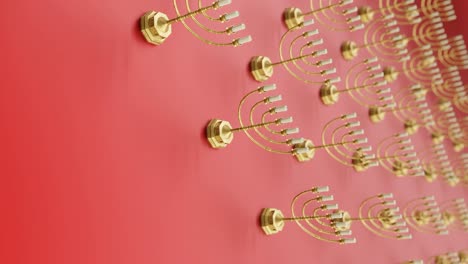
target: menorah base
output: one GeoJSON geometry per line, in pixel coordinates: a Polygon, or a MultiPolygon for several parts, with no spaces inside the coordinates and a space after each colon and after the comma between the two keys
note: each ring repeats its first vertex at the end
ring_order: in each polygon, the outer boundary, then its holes
{"type": "Polygon", "coordinates": [[[373,20],[375,13],[370,6],[363,6],[358,9],[358,15],[359,15],[362,22],[366,24],[373,20]]]}
{"type": "Polygon", "coordinates": [[[356,42],[352,41],[346,41],[341,45],[340,49],[342,57],[346,60],[351,60],[355,58],[357,56],[359,51],[359,47],[357,46],[356,42]]]}
{"type": "Polygon", "coordinates": [[[428,90],[423,88],[420,88],[413,90],[413,94],[416,98],[417,99],[425,98],[426,94],[427,94],[428,90]]]}
{"type": "Polygon", "coordinates": [[[250,63],[250,67],[251,73],[255,80],[261,82],[268,80],[273,74],[273,68],[271,60],[267,57],[263,56],[256,56],[251,59],[250,63]]]}
{"type": "Polygon", "coordinates": [[[395,175],[395,176],[400,177],[406,176],[408,173],[408,168],[403,163],[399,161],[396,161],[393,163],[392,170],[395,175]]]}
{"type": "Polygon", "coordinates": [[[147,42],[155,45],[159,45],[163,43],[172,33],[171,24],[166,23],[169,19],[167,15],[163,13],[154,11],[149,11],[143,15],[140,19],[140,29],[147,42]]]}
{"type": "Polygon", "coordinates": [[[450,177],[446,179],[447,182],[449,186],[453,187],[457,186],[460,182],[460,179],[458,177],[454,176],[455,177],[450,177]]]}
{"type": "Polygon", "coordinates": [[[313,159],[315,154],[315,150],[313,142],[310,140],[305,140],[303,143],[294,145],[293,147],[296,148],[307,148],[308,150],[308,151],[303,153],[297,154],[295,154],[296,159],[300,162],[305,162],[309,161],[313,159]]]}
{"type": "Polygon", "coordinates": [[[349,213],[349,212],[342,210],[338,210],[333,213],[340,213],[342,214],[341,218],[335,219],[334,218],[333,223],[339,223],[342,225],[337,225],[334,227],[335,231],[346,231],[351,230],[352,220],[351,221],[351,216],[349,213]]]}
{"type": "Polygon", "coordinates": [[[288,29],[291,29],[298,26],[299,25],[304,22],[304,17],[302,11],[298,8],[292,7],[290,8],[286,8],[283,14],[284,18],[284,21],[288,29]]]}
{"type": "Polygon", "coordinates": [[[261,217],[261,226],[266,235],[271,235],[276,234],[283,230],[285,224],[283,220],[284,216],[280,210],[273,208],[265,208],[262,210],[261,217]]]}
{"type": "Polygon", "coordinates": [[[443,142],[445,138],[446,137],[442,134],[437,132],[433,133],[431,135],[432,142],[435,144],[439,144],[443,142]]]}
{"type": "Polygon", "coordinates": [[[229,122],[217,119],[212,119],[209,123],[206,129],[207,138],[210,144],[213,148],[223,148],[225,147],[232,142],[234,135],[231,131],[232,128],[229,122]]]}
{"type": "Polygon", "coordinates": [[[431,215],[426,211],[424,211],[416,210],[412,216],[414,222],[419,226],[425,226],[430,223],[431,219],[431,215]]]}
{"type": "Polygon", "coordinates": [[[336,103],[339,99],[339,94],[336,86],[332,84],[326,83],[322,85],[320,89],[320,97],[323,104],[327,105],[331,105],[336,103]]]}
{"type": "Polygon", "coordinates": [[[390,66],[389,67],[385,67],[383,70],[384,75],[384,79],[389,83],[391,83],[397,80],[399,74],[394,67],[390,66]]]}
{"type": "Polygon", "coordinates": [[[460,142],[455,142],[453,143],[454,151],[457,152],[461,152],[464,148],[464,146],[465,148],[464,143],[460,142]]]}
{"type": "Polygon", "coordinates": [[[426,168],[428,169],[424,169],[424,176],[427,182],[431,183],[435,181],[437,179],[437,175],[432,168],[426,168]]]}
{"type": "Polygon", "coordinates": [[[438,106],[439,110],[444,111],[446,111],[450,106],[451,108],[451,102],[447,100],[441,100],[438,102],[438,106]]]}
{"type": "Polygon", "coordinates": [[[368,168],[368,164],[366,160],[364,158],[364,154],[359,151],[355,151],[352,157],[352,163],[353,167],[356,172],[362,172],[367,170],[368,168]]]}
{"type": "Polygon", "coordinates": [[[451,225],[455,222],[456,219],[454,215],[448,212],[443,212],[442,215],[442,219],[444,223],[447,227],[451,225]]]}
{"type": "Polygon", "coordinates": [[[406,132],[410,135],[414,134],[418,131],[419,127],[419,126],[416,121],[412,120],[407,120],[404,124],[404,128],[406,132]]]}
{"type": "Polygon", "coordinates": [[[383,209],[385,210],[380,211],[377,216],[380,222],[385,229],[393,229],[398,220],[396,219],[395,215],[392,211],[383,209]]]}
{"type": "Polygon", "coordinates": [[[382,108],[381,108],[377,106],[372,106],[374,107],[370,107],[368,112],[370,120],[374,123],[378,123],[384,120],[385,118],[386,112],[382,111],[382,108]]]}

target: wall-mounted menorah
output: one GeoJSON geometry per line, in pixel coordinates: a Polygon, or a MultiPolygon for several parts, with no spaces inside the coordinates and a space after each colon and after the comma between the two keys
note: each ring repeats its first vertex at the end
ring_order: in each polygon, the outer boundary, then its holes
{"type": "Polygon", "coordinates": [[[373,56],[378,56],[381,61],[397,61],[399,62],[408,59],[406,55],[408,51],[406,48],[408,41],[401,35],[399,35],[400,29],[397,25],[397,21],[393,20],[393,15],[390,14],[372,22],[367,26],[365,30],[363,43],[358,44],[357,42],[350,40],[343,42],[340,47],[342,57],[346,60],[351,60],[358,56],[360,50],[365,49],[373,56]]]}
{"type": "Polygon", "coordinates": [[[333,195],[325,195],[329,190],[329,186],[317,187],[301,192],[294,197],[291,203],[291,217],[285,217],[281,210],[274,208],[263,208],[261,215],[261,226],[266,235],[271,235],[276,234],[283,230],[286,222],[294,222],[307,234],[319,240],[329,242],[343,244],[349,244],[356,243],[356,239],[348,237],[352,234],[350,228],[350,224],[341,221],[344,217],[344,213],[338,209],[338,205],[328,203],[334,200],[333,195]]]}
{"type": "Polygon", "coordinates": [[[311,16],[314,16],[316,20],[328,29],[334,31],[348,31],[352,32],[363,28],[363,26],[360,22],[360,16],[356,13],[358,9],[355,7],[350,7],[354,0],[334,0],[330,1],[320,0],[315,4],[310,0],[310,11],[304,12],[299,8],[295,7],[286,8],[283,14],[284,22],[289,29],[293,28],[304,22],[304,20],[311,16]]]}
{"type": "Polygon", "coordinates": [[[345,78],[345,85],[344,89],[339,89],[333,84],[326,83],[322,85],[319,93],[322,102],[326,105],[334,104],[339,101],[340,94],[349,94],[350,97],[359,104],[365,107],[375,106],[379,108],[385,108],[388,106],[393,104],[393,97],[390,95],[391,89],[386,86],[387,82],[384,78],[384,74],[378,62],[376,57],[363,60],[350,67],[345,78]]]}
{"type": "Polygon", "coordinates": [[[442,219],[447,227],[451,230],[461,231],[468,232],[468,207],[463,198],[454,199],[440,203],[440,210],[442,214],[442,219]]]}
{"type": "Polygon", "coordinates": [[[310,151],[303,138],[292,138],[289,136],[299,133],[299,128],[287,128],[285,127],[293,121],[292,117],[271,118],[287,111],[287,106],[280,106],[272,107],[270,106],[282,100],[282,95],[274,95],[255,100],[253,104],[247,112],[248,119],[245,120],[243,109],[246,103],[251,101],[254,96],[272,92],[277,89],[275,84],[260,87],[246,94],[241,100],[238,107],[238,118],[240,126],[234,129],[228,121],[217,119],[212,119],[209,123],[206,129],[207,138],[212,148],[224,148],[228,146],[234,138],[234,134],[244,132],[249,139],[255,144],[266,151],[279,154],[293,155],[300,161],[307,161],[301,157],[307,155],[310,151]],[[261,114],[256,113],[261,111],[261,114]]]}
{"type": "Polygon", "coordinates": [[[363,165],[364,169],[368,163],[377,162],[385,169],[398,177],[409,176],[417,177],[424,176],[424,172],[410,139],[408,133],[399,133],[383,139],[378,145],[376,152],[376,156],[372,155],[363,156],[360,152],[356,152],[354,156],[353,162],[358,171],[363,165]]]}
{"type": "Polygon", "coordinates": [[[442,214],[435,200],[434,196],[425,196],[418,198],[414,199],[405,204],[403,211],[403,216],[406,222],[412,227],[418,231],[421,232],[436,234],[441,235],[448,235],[448,230],[446,225],[442,218],[442,214]]]}
{"type": "Polygon", "coordinates": [[[197,18],[198,14],[205,20],[211,23],[223,24],[239,16],[239,11],[223,14],[217,17],[213,17],[209,12],[212,12],[230,4],[232,0],[219,0],[209,5],[203,6],[200,0],[195,10],[191,10],[189,0],[185,0],[185,5],[187,10],[185,14],[182,14],[176,0],[173,2],[177,17],[171,19],[164,13],[156,11],[149,11],[140,18],[140,29],[147,42],[154,45],[161,45],[172,33],[172,23],[181,22],[187,30],[197,38],[207,44],[218,46],[239,46],[249,42],[252,40],[251,36],[242,37],[226,42],[220,41],[221,36],[228,36],[239,32],[245,29],[245,24],[234,25],[226,28],[220,29],[219,25],[208,27],[197,18]],[[197,32],[185,21],[188,19],[192,20],[201,31],[197,32]],[[208,34],[217,37],[211,38],[204,36],[208,34]]]}
{"type": "Polygon", "coordinates": [[[281,211],[274,208],[264,208],[261,215],[261,226],[265,233],[269,235],[276,234],[283,230],[286,222],[293,221],[307,234],[317,239],[324,241],[343,244],[355,243],[357,239],[341,237],[351,235],[351,227],[353,222],[360,222],[369,230],[373,233],[384,238],[407,239],[412,239],[408,229],[400,214],[395,201],[392,194],[381,194],[368,198],[361,203],[358,217],[352,217],[349,212],[343,210],[339,210],[337,204],[325,205],[323,202],[333,201],[333,196],[325,196],[321,193],[329,191],[329,187],[317,187],[302,192],[294,197],[291,204],[291,217],[285,217],[281,211]]]}
{"type": "MultiPolygon", "coordinates": [[[[293,28],[288,30],[281,38],[279,48],[280,59],[276,62],[272,62],[271,58],[264,56],[256,56],[251,59],[250,64],[251,73],[255,80],[262,82],[268,80],[274,73],[274,68],[282,65],[294,77],[302,82],[316,84],[324,82],[324,77],[335,73],[337,69],[327,66],[334,62],[329,58],[322,58],[328,52],[326,48],[317,49],[317,47],[323,44],[323,39],[316,37],[320,33],[317,29],[300,32],[305,28],[313,24],[314,20],[309,20],[304,22],[293,28]],[[289,46],[286,48],[286,42],[289,42],[289,46]]],[[[326,79],[325,83],[335,83],[341,80],[338,77],[330,79],[326,79]]]]}

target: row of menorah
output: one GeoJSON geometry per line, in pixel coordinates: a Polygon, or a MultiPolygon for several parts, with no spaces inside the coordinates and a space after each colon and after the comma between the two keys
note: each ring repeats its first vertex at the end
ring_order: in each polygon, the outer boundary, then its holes
{"type": "Polygon", "coordinates": [[[359,223],[375,235],[385,238],[398,239],[412,239],[409,226],[415,231],[442,235],[446,235],[452,230],[468,231],[468,207],[463,198],[446,201],[438,204],[433,196],[420,197],[406,202],[400,210],[392,193],[380,194],[364,199],[355,211],[340,209],[338,204],[334,203],[334,196],[329,194],[329,186],[311,188],[299,193],[292,200],[290,207],[290,215],[285,215],[281,210],[274,208],[266,208],[261,211],[261,225],[264,232],[268,235],[276,234],[282,231],[288,222],[295,222],[301,230],[312,237],[323,241],[342,244],[349,244],[358,241],[352,235],[351,226],[355,223],[359,223]]]}
{"type": "Polygon", "coordinates": [[[427,258],[424,260],[422,259],[406,261],[405,264],[425,264],[423,263],[432,264],[464,264],[468,263],[468,252],[465,248],[465,250],[461,250],[448,252],[442,254],[431,256],[427,258]]]}

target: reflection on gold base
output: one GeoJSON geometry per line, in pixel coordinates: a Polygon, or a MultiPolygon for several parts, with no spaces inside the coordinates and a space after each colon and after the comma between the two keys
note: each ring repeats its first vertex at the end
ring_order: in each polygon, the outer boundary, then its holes
{"type": "Polygon", "coordinates": [[[426,94],[427,94],[428,90],[423,88],[420,88],[413,90],[413,94],[417,99],[424,98],[425,98],[426,94]]]}
{"type": "Polygon", "coordinates": [[[374,106],[376,107],[370,107],[368,112],[370,120],[374,123],[378,123],[384,120],[385,118],[385,114],[386,114],[380,107],[374,106]]]}
{"type": "Polygon", "coordinates": [[[390,229],[394,227],[397,222],[397,218],[396,218],[394,213],[391,211],[387,209],[383,209],[385,210],[380,211],[377,216],[382,225],[385,229],[390,229]]]}
{"type": "Polygon", "coordinates": [[[445,111],[451,106],[451,102],[447,100],[441,100],[438,102],[438,106],[439,110],[444,111],[445,111]]]}
{"type": "Polygon", "coordinates": [[[359,15],[362,22],[367,24],[368,23],[373,20],[375,13],[370,6],[363,6],[358,9],[358,15],[359,15]]]}
{"type": "Polygon", "coordinates": [[[439,144],[443,142],[445,138],[446,137],[442,134],[437,132],[433,133],[431,135],[432,142],[435,144],[439,144]]]}
{"type": "Polygon", "coordinates": [[[357,151],[353,153],[352,160],[353,168],[354,168],[356,172],[362,172],[367,170],[368,168],[367,163],[364,159],[364,154],[358,151],[357,151]]]}
{"type": "Polygon", "coordinates": [[[342,215],[342,217],[337,219],[332,220],[333,223],[341,223],[343,224],[338,227],[334,227],[335,231],[347,231],[351,229],[352,220],[350,215],[349,212],[341,210],[340,210],[333,212],[335,213],[341,213],[342,215]]]}
{"type": "Polygon", "coordinates": [[[153,11],[149,11],[143,15],[140,19],[140,29],[143,35],[148,42],[154,45],[160,45],[170,36],[172,32],[171,25],[167,23],[169,19],[166,14],[159,12],[153,11]]]}
{"type": "Polygon", "coordinates": [[[416,223],[420,226],[424,226],[430,223],[431,219],[431,217],[430,213],[427,212],[429,211],[424,211],[416,210],[412,216],[413,219],[415,223],[416,223]]]}
{"type": "Polygon", "coordinates": [[[427,182],[431,183],[435,181],[437,179],[437,175],[434,171],[433,169],[424,169],[424,176],[427,182]]]}
{"type": "Polygon", "coordinates": [[[335,85],[326,83],[322,85],[320,89],[320,97],[322,102],[326,105],[331,105],[336,103],[339,99],[339,93],[337,92],[337,88],[335,85]]]}
{"type": "Polygon", "coordinates": [[[310,140],[305,140],[303,143],[292,146],[295,148],[307,148],[309,151],[299,154],[295,154],[296,159],[300,162],[306,162],[311,160],[314,158],[315,152],[314,145],[312,141],[310,140]]]}
{"type": "Polygon", "coordinates": [[[357,45],[354,41],[345,41],[341,46],[340,48],[342,57],[346,60],[351,60],[355,58],[358,55],[359,49],[357,45]]]}
{"type": "Polygon", "coordinates": [[[384,79],[389,83],[393,82],[397,79],[399,74],[394,67],[390,66],[389,67],[385,67],[383,71],[384,75],[384,79]]]}
{"type": "Polygon", "coordinates": [[[207,136],[207,138],[210,144],[213,148],[223,148],[225,147],[232,142],[234,135],[231,131],[232,128],[229,122],[217,119],[212,119],[208,125],[206,130],[207,136]]]}
{"type": "Polygon", "coordinates": [[[285,9],[285,10],[283,14],[284,18],[284,21],[288,29],[291,29],[298,26],[299,25],[304,22],[304,17],[302,11],[298,8],[292,7],[285,9]]]}
{"type": "Polygon", "coordinates": [[[402,177],[408,174],[408,169],[403,163],[399,161],[394,161],[392,169],[394,173],[397,177],[402,177]]]}
{"type": "Polygon", "coordinates": [[[261,56],[256,56],[251,59],[250,63],[250,67],[251,73],[256,81],[262,82],[268,80],[273,74],[273,68],[271,60],[267,57],[261,56]]]}
{"type": "Polygon", "coordinates": [[[418,131],[419,127],[419,125],[413,120],[407,120],[404,125],[405,131],[410,135],[414,134],[418,131]]]}
{"type": "Polygon", "coordinates": [[[284,217],[281,211],[277,209],[273,208],[265,208],[262,210],[261,217],[261,226],[266,235],[271,235],[276,234],[283,230],[284,226],[284,222],[283,219],[284,217]]]}
{"type": "Polygon", "coordinates": [[[455,152],[461,152],[464,148],[464,143],[460,142],[454,142],[453,144],[455,152]]]}

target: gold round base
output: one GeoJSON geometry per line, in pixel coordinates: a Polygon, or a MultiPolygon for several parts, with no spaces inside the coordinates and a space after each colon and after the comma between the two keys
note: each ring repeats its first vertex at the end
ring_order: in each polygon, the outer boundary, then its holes
{"type": "Polygon", "coordinates": [[[367,170],[368,168],[367,163],[364,159],[364,154],[359,151],[354,152],[354,153],[352,157],[352,161],[353,167],[356,172],[362,172],[367,170]]]}
{"type": "Polygon", "coordinates": [[[427,182],[431,183],[435,181],[437,179],[437,175],[434,171],[433,169],[424,169],[424,176],[427,182]]]}
{"type": "Polygon", "coordinates": [[[305,162],[309,161],[313,159],[315,155],[315,150],[313,142],[310,140],[305,140],[303,143],[294,145],[293,147],[296,148],[307,148],[308,150],[307,152],[294,155],[299,162],[305,162]]]}
{"type": "Polygon", "coordinates": [[[232,142],[234,135],[231,131],[232,128],[229,122],[217,119],[212,119],[209,123],[206,129],[207,137],[208,140],[212,148],[224,148],[229,144],[232,142]]]}
{"type": "Polygon", "coordinates": [[[340,49],[342,57],[346,60],[351,60],[355,58],[358,55],[359,49],[357,45],[354,41],[346,41],[341,45],[340,49]]]}
{"type": "Polygon", "coordinates": [[[373,20],[375,13],[370,6],[363,6],[358,9],[358,15],[359,15],[362,22],[366,24],[373,20]]]}
{"type": "Polygon", "coordinates": [[[453,143],[454,150],[455,152],[459,152],[463,151],[464,147],[464,143],[458,142],[454,142],[456,143],[453,143]]]}
{"type": "Polygon", "coordinates": [[[406,176],[408,173],[408,169],[403,163],[399,161],[395,161],[393,164],[392,170],[395,175],[395,176],[400,177],[406,176]]]}
{"type": "Polygon", "coordinates": [[[451,102],[447,100],[441,100],[438,102],[438,106],[439,110],[444,111],[446,111],[450,106],[451,108],[451,102]]]}
{"type": "Polygon", "coordinates": [[[284,222],[283,219],[284,217],[281,211],[277,209],[273,208],[265,208],[262,210],[261,217],[261,226],[266,235],[271,235],[276,234],[283,230],[284,226],[284,222]]]}
{"type": "Polygon", "coordinates": [[[347,231],[351,229],[352,221],[349,212],[342,210],[338,210],[333,213],[341,213],[342,215],[342,217],[337,219],[335,219],[331,222],[336,223],[342,223],[342,225],[334,227],[335,231],[347,231]]]}
{"type": "Polygon", "coordinates": [[[430,214],[426,211],[424,211],[416,210],[412,216],[413,221],[419,226],[424,226],[430,223],[431,218],[430,214]]]}
{"type": "Polygon", "coordinates": [[[283,14],[284,19],[284,23],[285,23],[288,29],[291,29],[298,26],[299,25],[304,22],[304,17],[302,11],[298,8],[293,7],[289,8],[286,8],[283,14]]]}
{"type": "Polygon", "coordinates": [[[439,133],[435,132],[437,133],[432,133],[431,136],[432,142],[435,144],[439,144],[443,142],[445,138],[445,136],[443,134],[439,133]]]}
{"type": "Polygon", "coordinates": [[[385,118],[386,113],[383,110],[382,112],[382,108],[375,106],[374,107],[370,107],[368,112],[370,120],[374,123],[378,123],[384,120],[385,118]]]}
{"type": "Polygon", "coordinates": [[[339,99],[339,94],[335,85],[326,83],[322,85],[320,89],[320,97],[323,104],[327,105],[331,105],[336,103],[339,99]]]}
{"type": "Polygon", "coordinates": [[[377,215],[380,222],[385,229],[390,229],[394,228],[395,224],[396,224],[397,220],[394,213],[392,213],[392,211],[386,209],[382,209],[377,215]]]}
{"type": "Polygon", "coordinates": [[[390,66],[389,67],[385,67],[383,70],[384,75],[384,79],[389,83],[391,83],[397,80],[399,74],[394,67],[390,66]]]}
{"type": "Polygon", "coordinates": [[[163,13],[154,11],[149,11],[143,15],[140,19],[140,29],[147,42],[154,45],[160,45],[171,35],[172,31],[171,24],[166,23],[169,19],[167,15],[163,13]]]}
{"type": "Polygon", "coordinates": [[[415,134],[418,130],[419,129],[419,125],[413,120],[409,120],[405,122],[404,127],[405,131],[410,135],[411,135],[415,134]]]}
{"type": "Polygon", "coordinates": [[[271,60],[267,57],[261,56],[256,56],[251,59],[250,63],[250,67],[251,73],[255,80],[259,82],[262,82],[268,80],[273,74],[273,68],[271,60]]]}

